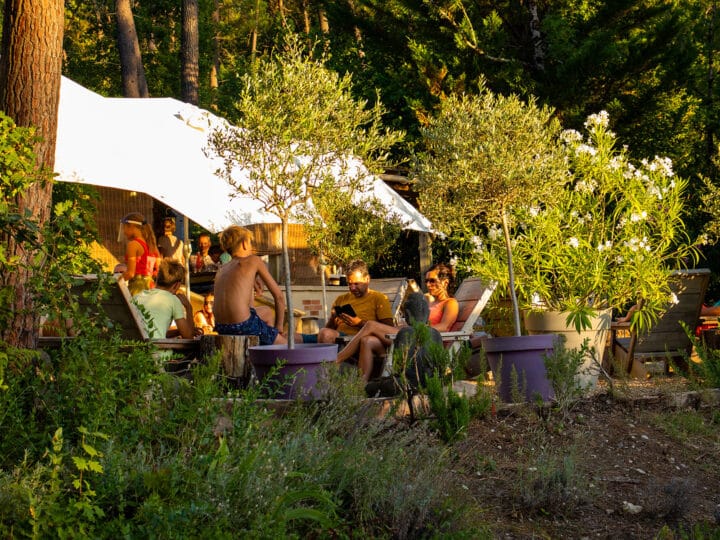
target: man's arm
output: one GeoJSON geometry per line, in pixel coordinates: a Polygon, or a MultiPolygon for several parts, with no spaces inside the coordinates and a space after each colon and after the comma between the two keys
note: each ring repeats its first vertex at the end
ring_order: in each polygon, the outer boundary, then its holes
{"type": "Polygon", "coordinates": [[[260,277],[272,296],[275,304],[275,327],[282,331],[284,322],[284,317],[286,308],[286,304],[281,290],[269,272],[264,262],[257,256],[257,273],[260,277]]]}
{"type": "Polygon", "coordinates": [[[335,308],[334,304],[331,309],[331,312],[329,317],[326,323],[325,327],[331,329],[336,330],[338,326],[338,320],[336,316],[335,308]]]}
{"type": "Polygon", "coordinates": [[[194,325],[186,318],[181,318],[175,320],[177,328],[179,332],[181,337],[187,339],[194,338],[194,325]]]}

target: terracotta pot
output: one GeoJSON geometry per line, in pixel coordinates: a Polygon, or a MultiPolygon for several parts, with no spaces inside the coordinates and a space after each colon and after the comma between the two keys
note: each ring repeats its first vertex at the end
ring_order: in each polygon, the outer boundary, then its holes
{"type": "Polygon", "coordinates": [[[517,389],[523,393],[526,401],[530,402],[535,400],[538,393],[544,401],[549,401],[555,396],[547,375],[543,359],[543,355],[552,353],[557,335],[545,334],[547,335],[482,338],[482,344],[484,349],[497,386],[498,393],[501,399],[506,402],[512,402],[513,396],[513,371],[517,372],[517,389]]]}
{"type": "Polygon", "coordinates": [[[320,398],[322,393],[317,384],[322,380],[327,369],[333,369],[332,363],[336,360],[338,349],[337,344],[296,344],[294,349],[288,349],[287,345],[278,345],[256,346],[249,348],[249,357],[257,378],[269,387],[270,393],[269,397],[284,399],[302,399],[307,400],[320,398]],[[282,361],[283,364],[274,376],[268,379],[267,374],[282,361]]]}
{"type": "MultiPolygon", "coordinates": [[[[579,349],[585,339],[589,339],[589,345],[595,348],[598,361],[602,364],[604,358],[606,346],[612,320],[612,309],[598,311],[596,316],[590,318],[591,327],[578,333],[574,326],[568,327],[566,323],[568,312],[542,311],[526,312],[525,317],[525,326],[529,334],[534,335],[551,333],[565,336],[565,348],[570,349],[579,349]]],[[[597,383],[599,371],[589,354],[580,370],[577,380],[582,387],[593,388],[597,383]]]]}

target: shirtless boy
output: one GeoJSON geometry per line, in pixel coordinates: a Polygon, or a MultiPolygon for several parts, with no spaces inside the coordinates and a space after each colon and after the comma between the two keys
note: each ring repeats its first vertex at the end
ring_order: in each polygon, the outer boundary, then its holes
{"type": "Polygon", "coordinates": [[[214,306],[215,320],[215,329],[219,334],[242,335],[259,335],[261,345],[286,343],[286,339],[280,333],[283,325],[285,310],[285,303],[281,290],[270,274],[263,260],[252,253],[252,233],[245,228],[234,225],[224,230],[221,236],[222,248],[232,255],[231,261],[221,266],[216,275],[215,282],[215,302],[214,306]],[[274,328],[259,318],[253,306],[254,298],[254,285],[256,274],[261,279],[273,297],[276,307],[274,328]]]}

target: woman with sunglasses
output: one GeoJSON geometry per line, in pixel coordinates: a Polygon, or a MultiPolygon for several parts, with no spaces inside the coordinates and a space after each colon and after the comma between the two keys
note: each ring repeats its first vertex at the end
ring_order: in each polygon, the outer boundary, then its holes
{"type": "Polygon", "coordinates": [[[452,296],[454,281],[454,273],[451,267],[443,263],[439,263],[434,265],[426,271],[425,278],[426,287],[428,292],[426,298],[429,304],[430,310],[428,324],[440,332],[450,331],[458,316],[459,310],[459,306],[457,300],[452,296]]]}

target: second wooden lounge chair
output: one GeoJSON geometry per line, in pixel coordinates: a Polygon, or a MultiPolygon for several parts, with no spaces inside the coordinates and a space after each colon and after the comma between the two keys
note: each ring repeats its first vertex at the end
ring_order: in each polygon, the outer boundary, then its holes
{"type": "Polygon", "coordinates": [[[692,332],[697,325],[710,276],[710,269],[681,270],[673,272],[675,279],[671,285],[672,291],[678,301],[668,305],[667,310],[646,334],[638,334],[630,331],[630,323],[614,323],[612,327],[613,333],[612,351],[616,364],[627,373],[637,377],[646,377],[649,373],[644,364],[653,361],[665,362],[669,358],[681,363],[691,354],[692,344],[681,323],[684,323],[692,332]],[[630,337],[616,337],[620,329],[630,333],[630,337]]]}
{"type": "MultiPolygon", "coordinates": [[[[458,288],[454,296],[458,302],[459,306],[458,316],[450,331],[440,333],[445,346],[455,351],[473,335],[475,326],[483,309],[491,297],[497,285],[497,282],[487,282],[477,277],[469,277],[464,280],[458,288]]],[[[385,369],[387,373],[392,372],[392,361],[393,347],[391,346],[388,352],[385,369]]],[[[394,342],[397,334],[389,334],[386,336],[394,342]]]]}
{"type": "MultiPolygon", "coordinates": [[[[197,350],[199,341],[195,339],[174,338],[150,340],[141,315],[136,306],[132,303],[130,293],[124,280],[111,282],[105,292],[100,289],[96,275],[79,276],[80,283],[73,287],[72,293],[77,299],[81,307],[86,310],[90,317],[105,317],[123,339],[147,342],[151,341],[153,345],[162,350],[193,351],[197,350]]],[[[42,347],[49,347],[58,346],[65,337],[41,337],[38,344],[42,347]]]]}

